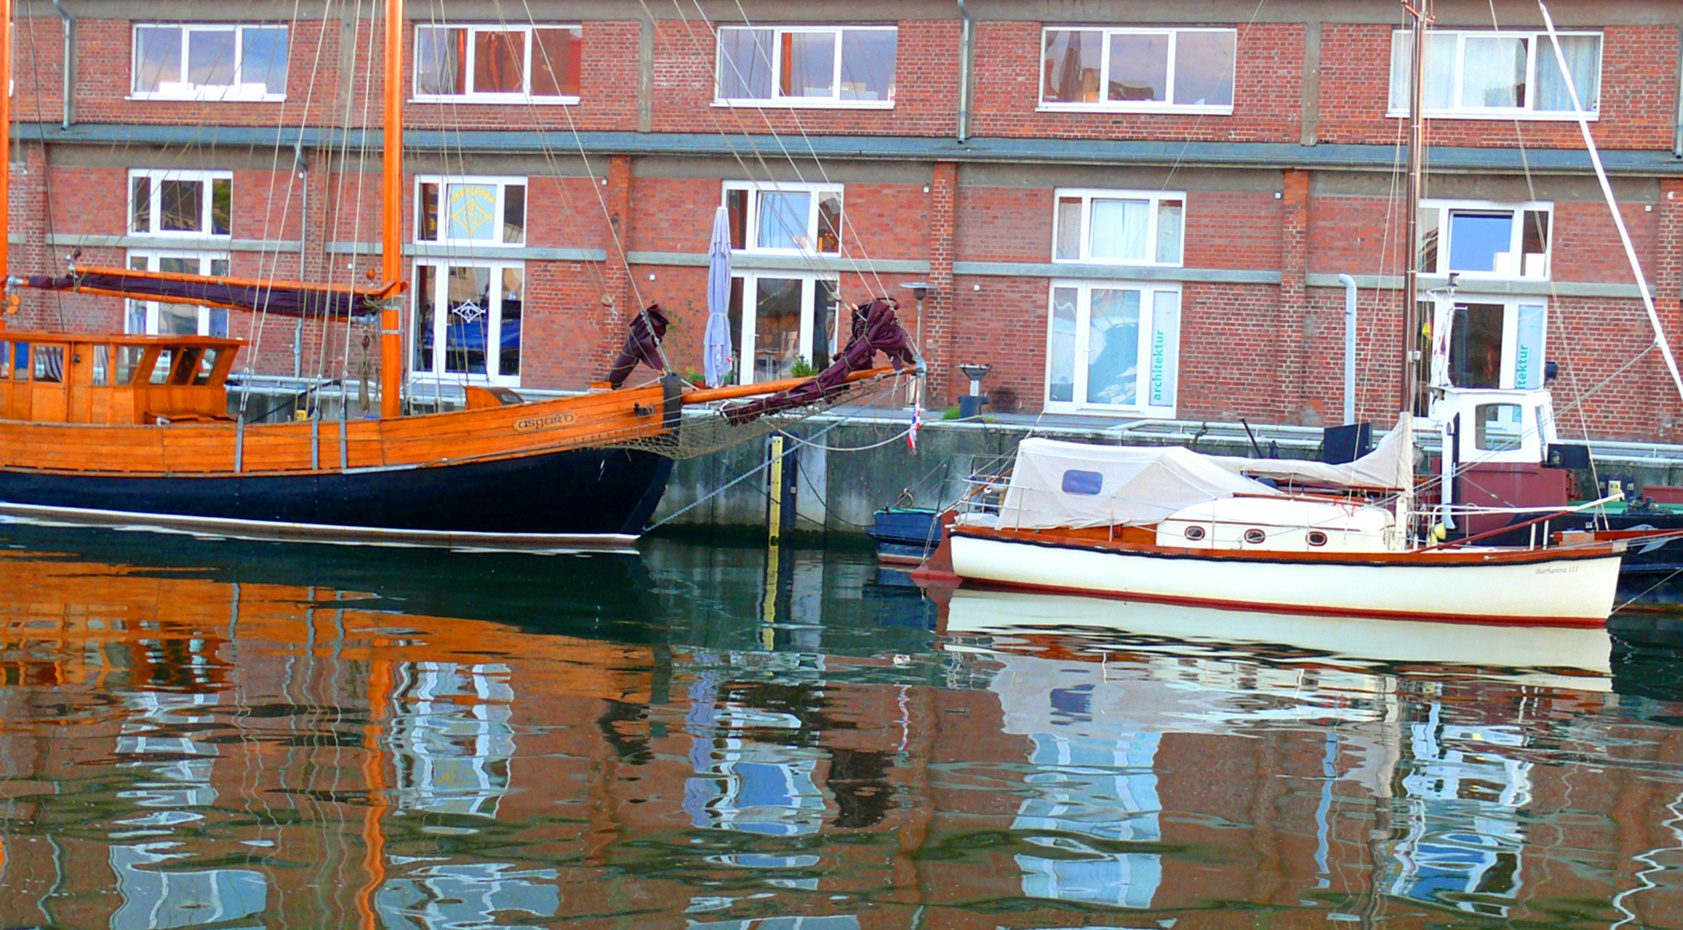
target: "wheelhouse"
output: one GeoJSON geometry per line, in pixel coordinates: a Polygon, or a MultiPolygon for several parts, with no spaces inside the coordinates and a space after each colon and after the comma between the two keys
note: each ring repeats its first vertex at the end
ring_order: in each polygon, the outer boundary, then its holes
{"type": "Polygon", "coordinates": [[[126,335],[53,333],[0,330],[0,419],[40,422],[126,424],[160,424],[230,420],[225,383],[244,340],[192,335],[126,335]]]}

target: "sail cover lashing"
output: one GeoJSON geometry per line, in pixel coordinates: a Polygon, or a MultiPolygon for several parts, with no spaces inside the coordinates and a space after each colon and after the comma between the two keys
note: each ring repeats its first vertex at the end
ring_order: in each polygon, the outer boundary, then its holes
{"type": "Polygon", "coordinates": [[[111,268],[83,268],[62,276],[32,275],[18,282],[31,288],[220,307],[292,316],[350,320],[379,312],[378,302],[395,290],[390,287],[355,288],[344,286],[316,285],[287,282],[253,282],[230,278],[177,275],[111,268]]]}

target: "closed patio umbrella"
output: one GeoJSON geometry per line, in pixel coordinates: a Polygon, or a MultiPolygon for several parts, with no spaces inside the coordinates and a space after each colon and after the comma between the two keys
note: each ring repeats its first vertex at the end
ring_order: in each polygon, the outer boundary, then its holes
{"type": "Polygon", "coordinates": [[[728,320],[728,310],[731,287],[731,249],[727,208],[722,205],[717,209],[711,242],[707,297],[709,312],[704,345],[704,373],[707,386],[717,387],[723,384],[731,369],[732,346],[728,320]]]}

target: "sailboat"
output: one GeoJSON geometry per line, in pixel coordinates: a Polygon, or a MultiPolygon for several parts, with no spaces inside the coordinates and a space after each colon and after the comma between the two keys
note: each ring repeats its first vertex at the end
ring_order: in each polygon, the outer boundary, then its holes
{"type": "MultiPolygon", "coordinates": [[[[765,431],[771,421],[834,405],[892,375],[915,375],[921,366],[888,298],[871,299],[855,310],[855,340],[817,377],[696,390],[668,366],[658,344],[668,321],[658,305],[637,312],[607,381],[585,394],[528,402],[509,389],[467,384],[463,409],[404,415],[405,357],[402,335],[406,285],[401,251],[403,190],[403,2],[388,0],[385,6],[381,258],[377,279],[365,285],[317,284],[86,266],[73,254],[67,274],[13,276],[0,238],[8,308],[17,309],[20,289],[31,288],[337,321],[377,319],[380,333],[379,416],[258,423],[230,414],[229,377],[247,340],[207,335],[153,335],[0,329],[0,512],[44,519],[143,525],[244,537],[420,544],[559,547],[624,547],[643,531],[661,498],[675,457],[709,452],[765,431]],[[649,384],[630,383],[639,361],[660,372],[649,384]]],[[[0,70],[10,74],[11,2],[0,0],[0,70]]],[[[0,132],[0,192],[9,189],[9,135],[0,132]]],[[[10,125],[9,100],[0,95],[0,116],[10,125]]]]}
{"type": "Polygon", "coordinates": [[[1029,438],[1020,443],[1013,469],[950,517],[946,541],[913,577],[993,587],[1104,596],[1138,601],[1316,614],[1534,625],[1603,625],[1612,611],[1624,544],[1585,533],[1564,533],[1552,546],[1480,546],[1477,539],[1439,540],[1435,514],[1416,512],[1414,426],[1417,383],[1408,355],[1416,323],[1418,250],[1413,246],[1421,176],[1423,53],[1426,10],[1408,8],[1414,17],[1413,97],[1410,112],[1404,343],[1400,368],[1400,409],[1395,427],[1373,452],[1345,464],[1208,456],[1180,447],[1120,448],[1029,438]]]}

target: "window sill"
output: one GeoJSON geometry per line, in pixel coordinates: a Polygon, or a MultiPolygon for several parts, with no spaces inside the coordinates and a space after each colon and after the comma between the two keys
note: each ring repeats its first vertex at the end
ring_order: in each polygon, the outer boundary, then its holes
{"type": "MultiPolygon", "coordinates": [[[[1428,110],[1423,113],[1425,119],[1463,121],[1488,120],[1534,122],[1576,122],[1579,114],[1575,112],[1544,112],[1521,110],[1451,111],[1438,111],[1428,110]]],[[[1386,118],[1408,119],[1407,110],[1388,110],[1386,118]]],[[[1582,114],[1589,122],[1597,122],[1599,118],[1598,111],[1582,114]]]]}
{"type": "Polygon", "coordinates": [[[285,95],[264,94],[258,95],[252,94],[203,92],[196,94],[177,94],[145,93],[131,94],[124,99],[131,101],[142,102],[164,101],[171,102],[245,103],[282,103],[288,99],[285,95]]]}
{"type": "Polygon", "coordinates": [[[745,99],[715,100],[712,105],[717,108],[771,108],[804,109],[868,110],[893,110],[895,105],[894,101],[871,101],[824,99],[779,98],[765,100],[745,99]]]}
{"type": "Polygon", "coordinates": [[[408,102],[416,104],[462,104],[504,106],[525,105],[548,106],[567,106],[576,105],[581,102],[581,98],[576,96],[564,97],[526,97],[518,95],[418,95],[410,98],[408,102]]]}
{"type": "Polygon", "coordinates": [[[1167,115],[1232,116],[1235,109],[1231,106],[1127,105],[1114,103],[1086,104],[1041,103],[1035,110],[1041,113],[1115,114],[1143,115],[1148,114],[1167,115]]]}

